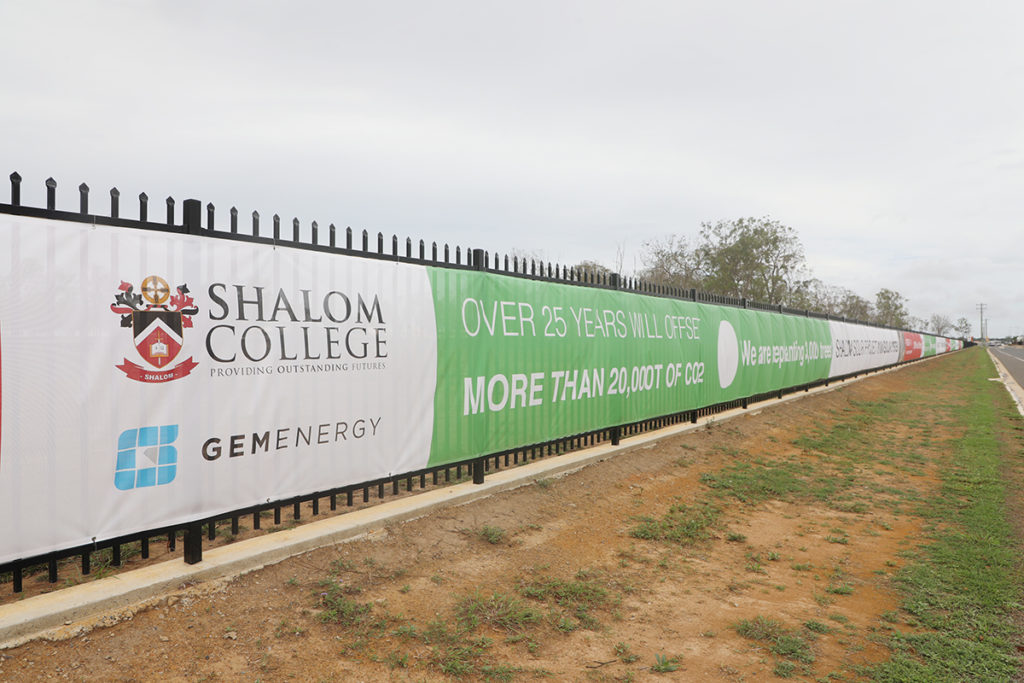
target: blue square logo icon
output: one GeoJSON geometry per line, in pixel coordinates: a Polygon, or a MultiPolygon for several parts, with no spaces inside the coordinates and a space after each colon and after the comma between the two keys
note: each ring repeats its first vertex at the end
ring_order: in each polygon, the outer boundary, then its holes
{"type": "Polygon", "coordinates": [[[170,484],[176,476],[177,450],[173,445],[178,435],[178,425],[165,425],[144,427],[126,430],[118,437],[114,482],[117,489],[124,490],[170,484]]]}

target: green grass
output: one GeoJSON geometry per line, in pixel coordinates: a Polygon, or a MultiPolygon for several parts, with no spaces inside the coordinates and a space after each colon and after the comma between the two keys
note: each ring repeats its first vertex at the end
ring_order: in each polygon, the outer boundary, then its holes
{"type": "MultiPolygon", "coordinates": [[[[769,651],[782,659],[809,665],[815,661],[815,657],[807,638],[800,631],[786,627],[783,623],[775,619],[759,615],[750,620],[743,620],[737,623],[734,627],[737,633],[742,637],[763,643],[768,646],[769,651]]],[[[795,667],[786,666],[781,669],[795,671],[795,667]]]]}
{"type": "Polygon", "coordinates": [[[475,533],[479,536],[479,537],[491,544],[500,544],[505,538],[506,531],[503,528],[489,525],[485,525],[475,533]]]}
{"type": "Polygon", "coordinates": [[[594,573],[580,570],[572,580],[543,577],[521,581],[516,589],[524,597],[550,605],[556,608],[551,614],[551,620],[557,630],[564,632],[571,632],[579,629],[596,630],[601,629],[601,624],[593,614],[593,610],[612,606],[617,600],[603,581],[594,573]]]}
{"type": "Polygon", "coordinates": [[[320,621],[346,626],[353,626],[364,622],[369,616],[372,610],[372,605],[359,603],[349,598],[344,586],[334,581],[327,581],[324,590],[319,592],[319,601],[323,610],[320,615],[320,621]]]}
{"type": "Polygon", "coordinates": [[[679,666],[679,658],[669,658],[661,654],[655,654],[655,664],[651,666],[651,671],[657,673],[666,673],[678,670],[679,666]]]}
{"type": "Polygon", "coordinates": [[[637,522],[630,531],[630,535],[636,538],[647,540],[668,541],[684,545],[692,545],[711,538],[713,528],[719,523],[720,511],[718,507],[708,502],[699,502],[693,505],[675,504],[659,519],[647,516],[637,518],[637,522]]]}
{"type": "Polygon", "coordinates": [[[456,604],[455,611],[457,617],[468,630],[474,628],[478,625],[484,624],[513,633],[521,632],[528,626],[541,620],[541,613],[523,604],[521,600],[507,594],[493,593],[487,598],[477,594],[464,598],[456,604]]]}
{"type": "Polygon", "coordinates": [[[902,607],[924,631],[891,635],[892,659],[874,668],[873,677],[880,681],[915,681],[1010,680],[1020,671],[1021,661],[1016,649],[1022,638],[1013,621],[1021,600],[1020,547],[1007,516],[1007,475],[1019,464],[1022,442],[1018,426],[1009,430],[1005,425],[1021,419],[1011,414],[1004,387],[987,381],[994,373],[990,362],[981,350],[956,356],[958,375],[944,380],[969,384],[970,390],[962,392],[966,401],[953,415],[967,430],[952,448],[950,463],[944,468],[941,489],[917,511],[936,524],[927,544],[917,549],[908,565],[898,572],[895,583],[904,594],[902,607]]]}

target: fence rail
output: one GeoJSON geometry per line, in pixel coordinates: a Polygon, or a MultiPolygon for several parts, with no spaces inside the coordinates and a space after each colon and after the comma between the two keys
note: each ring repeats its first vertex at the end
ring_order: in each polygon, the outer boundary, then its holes
{"type": "MultiPolygon", "coordinates": [[[[109,190],[109,215],[90,213],[90,188],[84,183],[78,186],[78,212],[57,210],[57,183],[51,178],[46,179],[46,208],[24,206],[21,201],[22,179],[18,172],[10,175],[10,204],[0,204],[1,214],[182,234],[303,249],[361,258],[393,261],[454,269],[469,269],[546,282],[623,291],[674,299],[885,327],[866,321],[855,321],[826,314],[681,288],[661,286],[635,278],[462,246],[392,236],[328,224],[324,229],[314,220],[308,227],[309,240],[303,240],[299,218],[292,218],[289,229],[277,213],[265,222],[255,210],[240,223],[236,206],[219,215],[214,205],[187,198],[179,209],[173,197],[164,199],[164,221],[152,222],[148,194],[138,195],[138,219],[123,218],[118,188],[109,190]]],[[[230,524],[231,535],[239,534],[241,519],[252,515],[251,529],[261,530],[264,514],[273,513],[273,525],[282,525],[284,511],[290,507],[292,520],[299,520],[306,506],[312,515],[320,515],[322,502],[331,510],[382,501],[388,495],[400,495],[403,484],[407,492],[467,480],[482,483],[487,472],[608,441],[615,445],[625,436],[682,422],[696,422],[698,418],[824,384],[865,373],[859,372],[695,409],[563,437],[549,441],[384,478],[320,490],[185,523],[152,529],[0,564],[0,581],[11,581],[15,593],[23,591],[24,577],[44,567],[50,584],[58,581],[61,562],[79,558],[81,575],[90,575],[95,554],[110,549],[110,565],[121,566],[126,545],[143,558],[149,558],[151,541],[165,538],[169,551],[176,551],[180,535],[184,562],[201,562],[204,536],[213,541],[219,524],[230,524]]]]}

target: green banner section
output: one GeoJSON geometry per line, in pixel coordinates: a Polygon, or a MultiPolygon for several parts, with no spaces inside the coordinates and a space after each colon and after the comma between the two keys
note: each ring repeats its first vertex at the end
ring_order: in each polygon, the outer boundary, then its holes
{"type": "Polygon", "coordinates": [[[936,337],[925,334],[923,337],[923,357],[928,357],[936,355],[936,337]]]}
{"type": "Polygon", "coordinates": [[[470,271],[427,268],[435,306],[438,356],[430,466],[691,409],[827,378],[832,350],[828,323],[822,320],[682,301],[590,287],[580,287],[470,271]]]}

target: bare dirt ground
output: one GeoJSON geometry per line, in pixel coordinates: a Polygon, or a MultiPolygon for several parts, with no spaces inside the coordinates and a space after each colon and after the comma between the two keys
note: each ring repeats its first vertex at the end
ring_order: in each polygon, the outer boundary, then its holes
{"type": "MultiPolygon", "coordinates": [[[[934,464],[870,463],[850,469],[807,447],[801,437],[826,430],[857,403],[876,401],[906,389],[914,374],[930,372],[929,364],[919,364],[721,423],[637,449],[603,463],[387,529],[367,538],[312,552],[219,585],[188,587],[124,621],[57,642],[38,641],[0,653],[0,679],[15,681],[53,679],[100,681],[300,680],[349,681],[530,680],[602,681],[688,680],[758,681],[789,675],[803,680],[858,679],[865,666],[889,656],[880,636],[891,624],[899,602],[889,580],[921,533],[920,520],[894,505],[867,505],[782,495],[748,503],[714,496],[708,475],[723,475],[741,461],[811,466],[824,477],[855,476],[858,486],[926,493],[936,485],[934,464]],[[709,504],[721,514],[694,543],[636,537],[645,520],[661,520],[674,505],[686,505],[680,515],[694,517],[709,504]],[[737,632],[737,624],[770,617],[800,635],[810,648],[786,658],[737,632]]],[[[948,436],[942,424],[924,425],[938,454],[948,436]]],[[[921,435],[893,433],[888,439],[915,439],[921,435]]]]}

